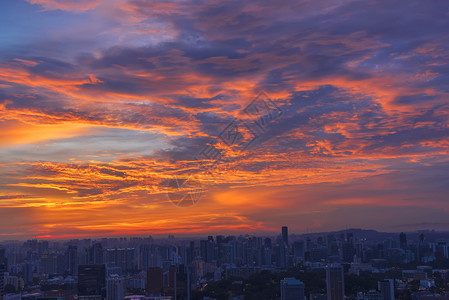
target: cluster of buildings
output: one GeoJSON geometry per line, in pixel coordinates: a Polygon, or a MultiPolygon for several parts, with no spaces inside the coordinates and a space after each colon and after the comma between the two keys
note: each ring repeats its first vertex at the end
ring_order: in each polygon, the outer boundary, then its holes
{"type": "MultiPolygon", "coordinates": [[[[172,236],[166,239],[155,240],[150,237],[142,238],[107,238],[95,240],[90,239],[62,241],[29,240],[25,242],[13,241],[4,242],[0,248],[0,294],[4,300],[28,299],[33,300],[90,300],[190,299],[193,290],[201,290],[208,282],[231,278],[245,278],[265,270],[277,272],[291,268],[326,269],[327,295],[305,295],[305,284],[294,278],[286,278],[280,282],[281,299],[337,300],[344,299],[344,274],[359,274],[366,271],[380,273],[390,270],[392,266],[414,262],[421,264],[448,258],[448,245],[444,239],[426,240],[423,234],[409,242],[403,232],[399,237],[390,235],[370,240],[359,233],[345,232],[296,236],[289,236],[287,227],[283,227],[278,237],[234,236],[212,236],[197,240],[176,239],[172,236]]],[[[433,285],[432,279],[437,273],[439,278],[448,279],[448,270],[422,266],[412,270],[404,270],[400,280],[385,279],[367,293],[358,293],[357,299],[377,300],[394,298],[394,288],[410,280],[422,280],[422,291],[430,290],[433,285]]]]}
{"type": "MultiPolygon", "coordinates": [[[[340,264],[330,264],[325,267],[326,271],[326,294],[309,294],[309,300],[345,300],[344,267],[340,264]]],[[[305,295],[305,284],[296,278],[284,278],[280,283],[281,300],[302,300],[307,299],[305,295]]],[[[357,300],[394,300],[394,279],[385,279],[381,281],[378,281],[378,290],[371,290],[366,293],[358,293],[356,297],[357,300]]]]}

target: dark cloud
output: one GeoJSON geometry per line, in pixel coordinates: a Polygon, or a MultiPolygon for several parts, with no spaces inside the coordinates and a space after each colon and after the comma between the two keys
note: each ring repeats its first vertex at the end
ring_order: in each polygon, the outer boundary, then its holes
{"type": "MultiPolygon", "coordinates": [[[[105,11],[103,2],[77,4],[69,0],[63,7],[44,7],[51,10],[64,9],[48,13],[42,38],[29,38],[25,44],[12,44],[11,40],[21,40],[21,36],[9,29],[0,63],[0,116],[6,140],[13,136],[21,143],[26,143],[23,132],[51,125],[79,125],[104,128],[121,144],[130,143],[126,151],[111,151],[109,139],[102,139],[94,146],[92,132],[61,140],[62,133],[43,135],[41,147],[52,147],[60,158],[64,152],[61,144],[70,140],[74,146],[59,164],[50,154],[33,158],[25,176],[14,175],[19,191],[13,195],[27,195],[19,189],[53,189],[73,200],[72,196],[103,201],[132,201],[132,205],[142,204],[142,194],[160,194],[155,177],[166,174],[195,171],[196,165],[192,161],[202,148],[216,138],[236,116],[242,119],[242,110],[260,90],[265,90],[283,111],[282,116],[268,124],[252,147],[235,157],[229,165],[234,172],[219,184],[223,195],[238,186],[255,185],[254,189],[277,189],[281,202],[274,210],[273,220],[293,219],[302,214],[289,213],[303,207],[311,213],[304,220],[311,223],[316,217],[312,211],[329,221],[315,226],[330,227],[347,222],[375,224],[377,216],[382,215],[385,226],[432,224],[432,214],[436,215],[435,225],[444,226],[448,188],[447,149],[449,145],[448,112],[449,45],[447,39],[449,3],[444,0],[433,1],[432,5],[418,0],[373,1],[287,0],[280,5],[274,1],[229,1],[153,2],[135,0],[105,11]],[[163,142],[147,151],[142,151],[140,131],[150,132],[163,142]],[[78,161],[81,152],[101,157],[103,149],[111,164],[93,160],[91,164],[78,161]],[[64,35],[57,27],[62,18],[67,18],[64,35]],[[416,219],[416,224],[403,221],[408,218],[416,219]],[[403,214],[397,222],[393,220],[402,210],[403,214]],[[244,181],[245,175],[255,180],[244,181]]],[[[216,219],[212,224],[233,222],[240,217],[248,217],[253,224],[266,220],[267,208],[216,219]]],[[[197,228],[198,224],[187,222],[172,228],[197,228]]],[[[41,12],[27,11],[34,23],[41,12]]],[[[0,196],[0,200],[14,200],[16,196],[0,196]]],[[[219,192],[208,200],[219,202],[219,192]]],[[[8,191],[17,187],[3,185],[8,191]]],[[[243,202],[246,197],[235,195],[243,202]]]]}

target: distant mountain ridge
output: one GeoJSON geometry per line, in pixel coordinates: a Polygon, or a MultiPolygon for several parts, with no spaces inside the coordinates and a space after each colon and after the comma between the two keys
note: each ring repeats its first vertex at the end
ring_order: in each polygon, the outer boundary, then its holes
{"type": "MultiPolygon", "coordinates": [[[[400,232],[380,232],[375,230],[355,228],[351,228],[343,230],[324,232],[311,233],[301,234],[292,234],[291,237],[292,240],[308,238],[315,239],[321,236],[333,235],[336,237],[342,234],[352,233],[355,239],[361,239],[365,238],[371,242],[382,241],[390,238],[395,239],[399,239],[400,232]]],[[[420,234],[424,234],[425,240],[449,239],[449,231],[422,230],[418,231],[404,232],[407,236],[408,241],[417,241],[420,234]]]]}

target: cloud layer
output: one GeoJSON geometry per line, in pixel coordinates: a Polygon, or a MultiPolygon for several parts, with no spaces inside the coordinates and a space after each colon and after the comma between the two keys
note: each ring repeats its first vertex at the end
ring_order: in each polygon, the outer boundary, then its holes
{"type": "Polygon", "coordinates": [[[433,223],[436,229],[445,229],[447,216],[449,127],[448,113],[449,3],[435,0],[432,5],[417,1],[285,1],[280,5],[274,1],[168,1],[118,0],[112,1],[31,0],[10,2],[0,14],[0,26],[7,29],[0,35],[0,211],[2,222],[0,239],[32,237],[73,237],[97,235],[275,231],[283,224],[295,231],[340,229],[349,226],[393,231],[422,229],[433,223]],[[269,123],[252,146],[243,152],[234,152],[219,144],[232,159],[207,174],[195,158],[205,146],[210,145],[234,118],[245,119],[244,108],[263,89],[280,108],[284,115],[269,123]],[[206,189],[203,199],[193,207],[182,209],[172,205],[166,195],[166,180],[175,176],[196,176],[206,189]]]}

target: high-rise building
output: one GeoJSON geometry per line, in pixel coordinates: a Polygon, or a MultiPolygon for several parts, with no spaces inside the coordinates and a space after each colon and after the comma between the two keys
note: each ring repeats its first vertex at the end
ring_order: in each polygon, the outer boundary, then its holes
{"type": "Polygon", "coordinates": [[[123,300],[124,298],[124,279],[118,275],[114,275],[113,275],[106,280],[106,299],[109,300],[123,300]]]}
{"type": "Polygon", "coordinates": [[[282,229],[282,239],[285,245],[288,246],[288,228],[287,226],[283,226],[282,229]]]}
{"type": "Polygon", "coordinates": [[[66,263],[67,271],[70,275],[76,275],[76,273],[78,270],[78,255],[77,246],[74,246],[70,245],[66,251],[65,254],[66,263]]]}
{"type": "Polygon", "coordinates": [[[208,241],[206,240],[200,240],[200,254],[201,258],[205,261],[208,259],[206,259],[207,253],[207,245],[208,241]]]}
{"type": "Polygon", "coordinates": [[[271,249],[265,246],[262,249],[262,265],[264,265],[268,266],[272,265],[272,253],[271,249]]]}
{"type": "Polygon", "coordinates": [[[32,263],[28,262],[23,265],[23,279],[25,284],[29,284],[33,282],[33,272],[32,274],[33,268],[32,263]]]}
{"type": "Polygon", "coordinates": [[[177,281],[176,274],[177,270],[176,266],[173,265],[169,267],[168,276],[168,280],[167,284],[164,288],[165,295],[167,295],[174,296],[176,292],[176,279],[177,281]]]}
{"type": "Polygon", "coordinates": [[[5,269],[5,265],[1,260],[0,262],[0,299],[2,299],[4,294],[4,277],[5,269]]]}
{"type": "Polygon", "coordinates": [[[57,259],[58,257],[56,253],[45,253],[41,255],[40,268],[40,274],[44,274],[49,275],[58,273],[57,272],[57,259]]]}
{"type": "Polygon", "coordinates": [[[304,283],[294,278],[284,278],[280,283],[281,296],[281,300],[304,300],[304,283]]]}
{"type": "Polygon", "coordinates": [[[354,247],[353,233],[349,232],[347,232],[345,241],[342,246],[343,261],[349,263],[354,261],[354,256],[356,253],[356,251],[354,247]]]}
{"type": "Polygon", "coordinates": [[[296,258],[303,258],[304,256],[304,242],[302,241],[295,241],[293,244],[293,253],[296,258]]]}
{"type": "Polygon", "coordinates": [[[227,244],[221,244],[219,248],[219,261],[218,261],[220,265],[223,264],[229,264],[233,262],[233,248],[231,244],[225,243],[227,244]]]}
{"type": "Polygon", "coordinates": [[[4,248],[0,248],[0,263],[4,263],[6,259],[6,250],[4,248]]]}
{"type": "Polygon", "coordinates": [[[345,296],[344,295],[344,275],[343,266],[339,264],[331,264],[326,267],[326,273],[327,295],[327,300],[344,300],[345,296]]]}
{"type": "Polygon", "coordinates": [[[407,241],[406,234],[402,232],[401,232],[399,236],[400,248],[406,250],[407,246],[407,241]]]}
{"type": "Polygon", "coordinates": [[[103,251],[101,243],[95,243],[87,249],[87,264],[102,264],[104,263],[103,256],[103,251]]]}
{"type": "Polygon", "coordinates": [[[189,265],[195,258],[195,243],[194,241],[190,241],[190,248],[189,246],[190,254],[190,261],[188,261],[189,265]]]}
{"type": "Polygon", "coordinates": [[[12,286],[16,292],[17,290],[18,292],[21,280],[19,277],[11,275],[7,272],[5,272],[3,278],[4,286],[12,286]]]}
{"type": "Polygon", "coordinates": [[[285,268],[286,266],[286,257],[287,259],[286,253],[287,251],[286,246],[284,243],[280,243],[282,244],[275,246],[274,251],[275,249],[275,252],[276,266],[280,268],[285,268]]]}
{"type": "Polygon", "coordinates": [[[105,265],[103,264],[101,265],[80,265],[78,268],[78,295],[80,300],[86,299],[93,300],[102,300],[106,299],[106,272],[105,265]]]}
{"type": "Polygon", "coordinates": [[[140,267],[142,270],[146,270],[150,267],[152,266],[152,258],[154,257],[154,253],[152,248],[151,245],[143,244],[145,245],[140,245],[139,249],[140,253],[140,267]]]}
{"type": "Polygon", "coordinates": [[[264,243],[265,247],[270,248],[271,250],[272,242],[271,244],[271,239],[267,237],[267,238],[264,239],[264,243]]]}
{"type": "Polygon", "coordinates": [[[307,237],[306,240],[306,250],[307,252],[312,250],[313,246],[313,243],[311,239],[309,238],[311,237],[307,237]]]}
{"type": "Polygon", "coordinates": [[[201,240],[200,243],[200,255],[203,259],[205,262],[210,263],[215,260],[215,244],[212,237],[210,235],[208,240],[201,240]]]}
{"type": "Polygon", "coordinates": [[[4,248],[0,248],[0,300],[3,299],[4,293],[4,285],[5,287],[4,279],[5,273],[7,269],[7,265],[6,252],[4,248]]]}
{"type": "Polygon", "coordinates": [[[385,279],[383,280],[378,282],[378,290],[380,291],[382,298],[382,300],[394,300],[394,283],[393,279],[385,279]]]}
{"type": "MultiPolygon", "coordinates": [[[[137,267],[136,252],[135,248],[116,248],[112,249],[106,249],[105,254],[103,258],[106,265],[111,266],[116,266],[121,268],[122,272],[130,271],[134,271],[137,267]]],[[[148,257],[146,257],[146,264],[149,264],[148,257]]],[[[149,252],[147,250],[143,250],[144,254],[149,252]]]]}
{"type": "Polygon", "coordinates": [[[67,265],[67,261],[65,253],[58,253],[57,256],[57,273],[60,274],[64,274],[66,273],[68,269],[67,265]]]}
{"type": "Polygon", "coordinates": [[[152,267],[147,270],[147,293],[155,295],[159,295],[163,289],[163,272],[162,268],[156,267],[152,267]]]}
{"type": "Polygon", "coordinates": [[[342,246],[343,261],[349,263],[353,262],[355,253],[356,253],[355,249],[352,243],[348,242],[345,242],[342,246]]]}

